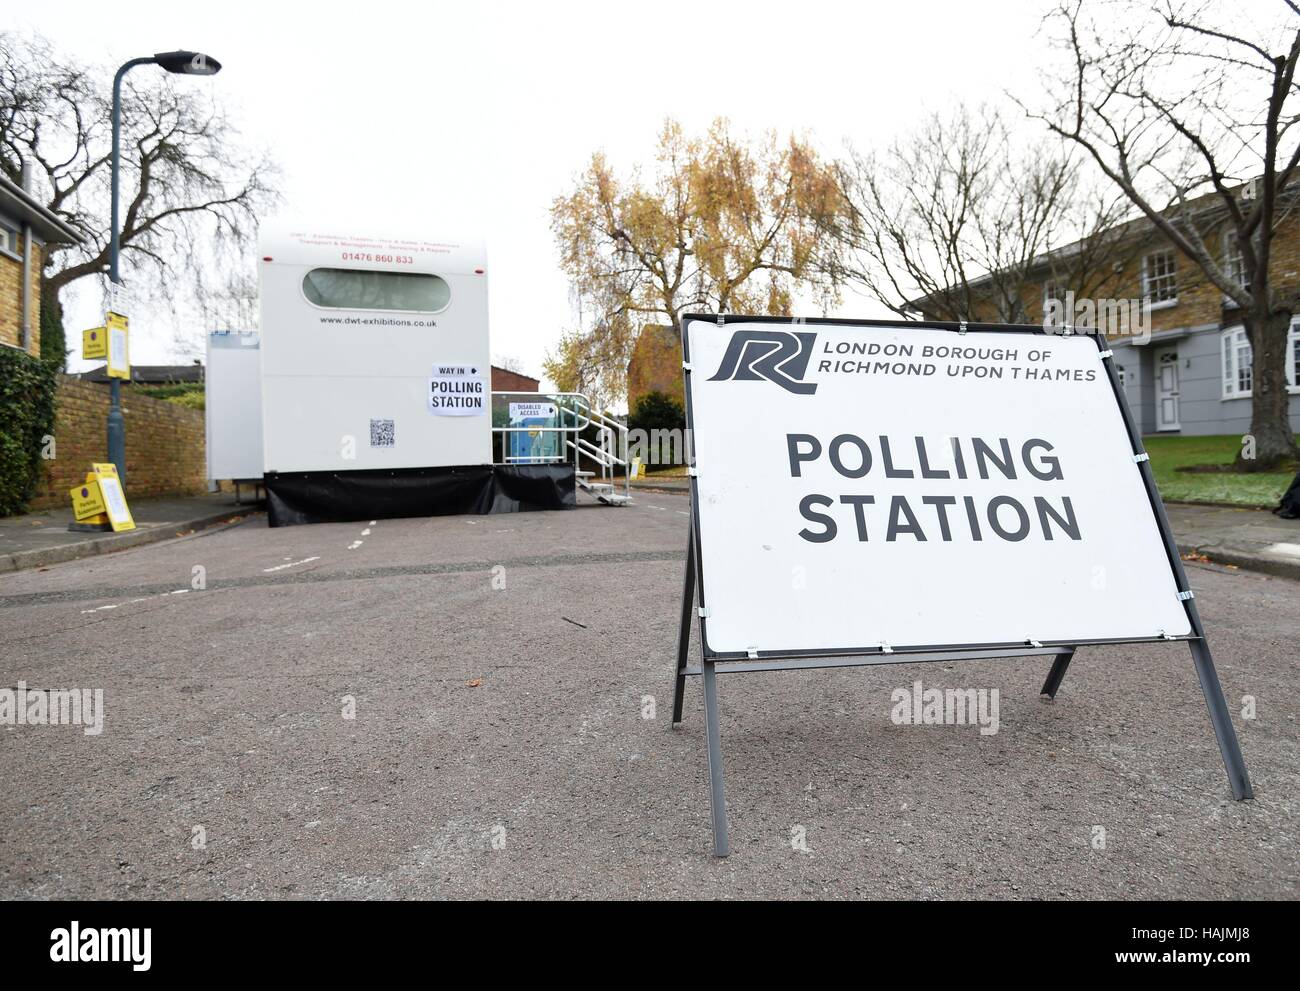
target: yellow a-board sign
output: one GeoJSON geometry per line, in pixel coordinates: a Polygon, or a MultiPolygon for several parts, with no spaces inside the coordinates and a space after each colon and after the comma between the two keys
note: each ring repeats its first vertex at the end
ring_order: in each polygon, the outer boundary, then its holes
{"type": "Polygon", "coordinates": [[[114,464],[96,463],[92,466],[109,521],[114,531],[122,531],[136,529],[130,512],[123,489],[114,464]]]}
{"type": "Polygon", "coordinates": [[[75,520],[80,523],[110,522],[105,514],[106,508],[97,479],[92,475],[83,484],[73,487],[70,492],[75,520]],[[102,519],[93,519],[102,515],[102,519]]]}
{"type": "Polygon", "coordinates": [[[109,377],[129,380],[131,376],[129,357],[129,341],[128,334],[129,322],[127,317],[110,311],[106,315],[107,353],[106,352],[107,364],[106,372],[109,377]]]}
{"type": "Polygon", "coordinates": [[[108,336],[106,327],[98,327],[83,331],[83,359],[108,358],[108,336]]]}

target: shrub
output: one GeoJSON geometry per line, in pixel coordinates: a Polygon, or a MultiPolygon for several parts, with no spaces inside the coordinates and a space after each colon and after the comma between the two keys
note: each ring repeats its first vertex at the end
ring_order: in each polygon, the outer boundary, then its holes
{"type": "Polygon", "coordinates": [[[16,349],[0,346],[0,517],[23,512],[40,479],[43,452],[53,435],[55,414],[56,367],[16,349]]]}
{"type": "Polygon", "coordinates": [[[654,391],[638,398],[628,418],[629,429],[640,429],[649,432],[653,430],[684,430],[686,425],[684,408],[677,400],[660,391],[654,391]]]}
{"type": "Polygon", "coordinates": [[[201,390],[184,392],[173,396],[165,397],[167,401],[186,408],[201,411],[205,410],[205,403],[206,393],[201,390]]]}

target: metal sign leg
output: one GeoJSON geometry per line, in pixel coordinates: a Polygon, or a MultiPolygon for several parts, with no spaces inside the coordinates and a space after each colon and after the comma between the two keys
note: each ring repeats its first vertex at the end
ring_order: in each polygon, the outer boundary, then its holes
{"type": "Polygon", "coordinates": [[[1076,650],[1072,648],[1065,652],[1057,655],[1047,677],[1040,691],[1040,695],[1044,695],[1054,699],[1076,650]]]}
{"type": "Polygon", "coordinates": [[[1189,642],[1195,666],[1228,777],[1234,800],[1253,799],[1253,791],[1221,686],[1195,602],[1190,600],[1186,603],[1196,638],[1189,642]]]}
{"type": "Polygon", "coordinates": [[[688,537],[688,551],[686,561],[684,586],[679,633],[676,674],[674,688],[672,722],[674,726],[682,721],[687,660],[695,603],[696,571],[694,541],[688,537]]]}
{"type": "Polygon", "coordinates": [[[725,857],[730,854],[723,771],[721,760],[720,735],[715,666],[712,661],[704,660],[702,675],[704,687],[705,717],[710,785],[710,798],[715,857],[725,857]]]}

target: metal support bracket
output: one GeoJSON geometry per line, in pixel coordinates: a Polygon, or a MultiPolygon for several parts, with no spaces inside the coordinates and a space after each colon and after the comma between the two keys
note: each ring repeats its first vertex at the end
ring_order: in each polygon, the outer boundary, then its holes
{"type": "Polygon", "coordinates": [[[1150,455],[1146,451],[1138,454],[1133,454],[1132,459],[1135,464],[1139,464],[1150,460],[1150,455]]]}

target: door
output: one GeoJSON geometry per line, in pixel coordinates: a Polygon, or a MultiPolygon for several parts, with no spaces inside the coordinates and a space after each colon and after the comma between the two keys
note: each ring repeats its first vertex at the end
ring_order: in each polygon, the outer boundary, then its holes
{"type": "Polygon", "coordinates": [[[1160,431],[1174,431],[1180,429],[1179,410],[1179,380],[1178,353],[1176,349],[1166,349],[1155,354],[1156,404],[1156,428],[1160,431]]]}

